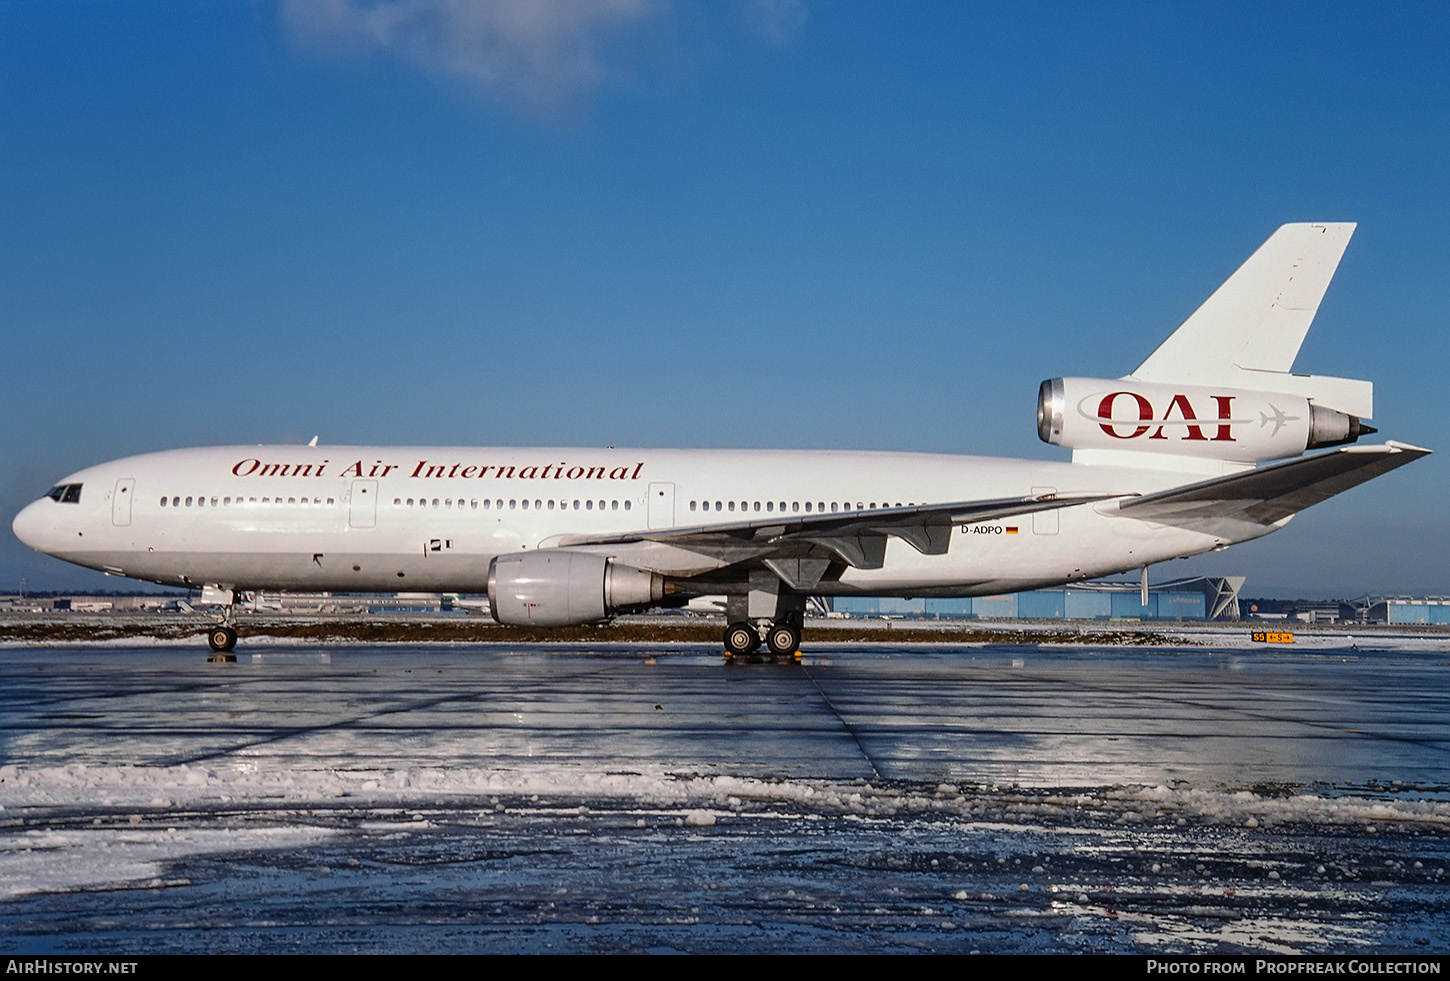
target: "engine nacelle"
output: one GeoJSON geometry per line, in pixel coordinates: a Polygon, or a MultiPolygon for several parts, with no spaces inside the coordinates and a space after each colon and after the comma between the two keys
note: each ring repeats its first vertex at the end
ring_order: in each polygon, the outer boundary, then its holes
{"type": "Polygon", "coordinates": [[[1207,458],[1247,463],[1297,456],[1309,449],[1353,442],[1362,434],[1376,432],[1357,417],[1318,406],[1301,396],[1235,389],[1167,385],[1123,379],[1058,378],[1042,382],[1039,393],[1038,433],[1044,441],[1074,449],[1125,450],[1207,458]]]}
{"type": "Polygon", "coordinates": [[[664,598],[664,578],[658,574],[616,564],[612,559],[595,553],[566,549],[548,549],[530,552],[497,556],[490,564],[487,587],[491,614],[496,621],[505,625],[554,627],[597,622],[621,608],[646,605],[664,598]]]}

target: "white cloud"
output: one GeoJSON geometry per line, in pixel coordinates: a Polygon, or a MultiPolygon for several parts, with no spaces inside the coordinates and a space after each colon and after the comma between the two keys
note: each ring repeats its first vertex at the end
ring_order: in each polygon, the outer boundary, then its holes
{"type": "Polygon", "coordinates": [[[612,75],[606,60],[609,46],[648,25],[663,10],[664,0],[281,0],[281,20],[292,37],[305,46],[328,49],[378,51],[401,57],[436,75],[462,80],[489,94],[533,109],[554,110],[580,101],[612,75]]]}

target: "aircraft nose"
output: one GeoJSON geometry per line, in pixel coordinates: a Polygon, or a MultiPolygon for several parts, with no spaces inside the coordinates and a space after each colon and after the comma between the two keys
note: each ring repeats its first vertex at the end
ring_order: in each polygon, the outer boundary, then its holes
{"type": "Polygon", "coordinates": [[[19,540],[36,551],[48,552],[47,546],[53,546],[53,526],[45,507],[54,503],[43,499],[30,503],[18,513],[12,523],[12,531],[19,540]]]}

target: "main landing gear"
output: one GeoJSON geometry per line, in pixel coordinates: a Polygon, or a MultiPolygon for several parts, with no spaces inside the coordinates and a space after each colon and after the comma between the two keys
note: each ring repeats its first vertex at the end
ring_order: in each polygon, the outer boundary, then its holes
{"type": "Polygon", "coordinates": [[[770,654],[777,658],[790,658],[796,661],[801,659],[800,645],[801,629],[799,625],[786,621],[769,622],[763,629],[750,621],[732,622],[726,629],[724,635],[725,657],[730,659],[751,654],[764,644],[770,654]]]}
{"type": "Polygon", "coordinates": [[[799,661],[801,656],[799,649],[804,621],[805,597],[783,589],[780,579],[772,572],[762,569],[751,569],[745,591],[727,593],[727,626],[724,636],[725,656],[727,660],[752,654],[764,643],[770,655],[778,659],[787,658],[799,661]]]}

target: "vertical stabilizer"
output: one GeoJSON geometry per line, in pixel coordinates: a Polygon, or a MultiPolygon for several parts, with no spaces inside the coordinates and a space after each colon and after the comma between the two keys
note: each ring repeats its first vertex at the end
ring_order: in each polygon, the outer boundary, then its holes
{"type": "Polygon", "coordinates": [[[1319,404],[1359,416],[1372,417],[1372,386],[1368,381],[1288,374],[1356,225],[1352,223],[1297,223],[1283,225],[1128,377],[1147,382],[1228,386],[1242,389],[1297,393],[1319,404]]]}

